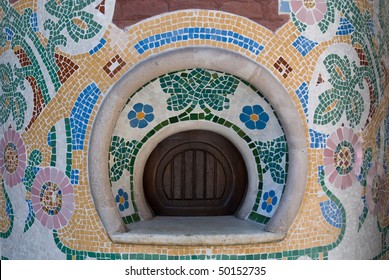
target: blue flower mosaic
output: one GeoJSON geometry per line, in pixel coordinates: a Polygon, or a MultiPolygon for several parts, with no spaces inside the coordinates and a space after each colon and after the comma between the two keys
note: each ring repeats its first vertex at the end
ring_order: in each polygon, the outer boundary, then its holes
{"type": "Polygon", "coordinates": [[[129,200],[128,202],[129,197],[127,192],[123,191],[123,189],[119,189],[115,199],[116,203],[118,204],[119,210],[123,212],[125,210],[129,208],[129,200]]]}
{"type": "Polygon", "coordinates": [[[274,207],[277,203],[278,202],[278,198],[274,190],[272,190],[263,194],[263,201],[261,205],[262,210],[267,211],[265,212],[270,213],[272,212],[274,207]]]}
{"type": "Polygon", "coordinates": [[[148,124],[154,120],[153,107],[149,105],[140,103],[138,103],[134,105],[132,110],[128,113],[128,118],[130,121],[130,126],[134,128],[145,128],[148,124]]]}
{"type": "Polygon", "coordinates": [[[260,105],[255,105],[253,106],[247,106],[243,107],[242,112],[240,115],[240,120],[244,123],[246,127],[252,130],[256,129],[257,130],[261,130],[265,128],[267,123],[269,120],[269,116],[260,105]]]}

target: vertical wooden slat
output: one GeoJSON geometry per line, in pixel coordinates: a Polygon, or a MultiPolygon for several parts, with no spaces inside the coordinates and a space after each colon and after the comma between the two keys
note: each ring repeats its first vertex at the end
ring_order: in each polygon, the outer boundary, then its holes
{"type": "Polygon", "coordinates": [[[209,199],[214,199],[214,187],[215,189],[214,182],[214,172],[215,162],[214,164],[215,159],[213,155],[207,152],[206,155],[206,179],[206,198],[209,199]]]}
{"type": "Polygon", "coordinates": [[[175,156],[173,160],[173,166],[174,164],[173,171],[173,198],[176,200],[181,200],[183,196],[182,195],[182,184],[183,180],[182,175],[182,154],[178,154],[180,155],[175,156]]]}
{"type": "Polygon", "coordinates": [[[215,174],[216,188],[216,198],[219,199],[222,197],[226,189],[226,179],[224,170],[220,162],[218,160],[215,174]]]}
{"type": "Polygon", "coordinates": [[[205,173],[204,171],[205,167],[205,163],[204,165],[205,160],[204,156],[204,152],[200,150],[197,150],[195,160],[196,160],[195,164],[196,166],[195,171],[195,177],[196,199],[204,199],[205,197],[205,183],[204,185],[205,179],[204,181],[205,173]]]}
{"type": "Polygon", "coordinates": [[[165,195],[168,199],[172,199],[173,195],[172,183],[172,172],[171,162],[170,162],[166,165],[165,169],[163,173],[162,180],[163,188],[165,195]]]}
{"type": "Polygon", "coordinates": [[[188,150],[184,152],[184,199],[193,199],[193,172],[193,150],[188,150]]]}

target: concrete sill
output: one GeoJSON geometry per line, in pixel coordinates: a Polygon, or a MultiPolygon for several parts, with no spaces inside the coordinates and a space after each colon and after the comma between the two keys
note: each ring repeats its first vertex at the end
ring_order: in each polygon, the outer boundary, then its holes
{"type": "Polygon", "coordinates": [[[285,234],[266,232],[263,226],[250,221],[240,219],[234,216],[196,217],[171,217],[159,216],[147,221],[143,221],[128,225],[128,232],[110,234],[112,241],[116,243],[120,243],[150,245],[233,245],[254,244],[281,241],[285,236],[285,234]]]}

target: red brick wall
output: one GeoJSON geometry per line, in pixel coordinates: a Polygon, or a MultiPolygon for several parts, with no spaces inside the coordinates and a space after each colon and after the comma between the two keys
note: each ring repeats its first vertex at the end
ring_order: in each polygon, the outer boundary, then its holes
{"type": "Polygon", "coordinates": [[[116,4],[113,19],[113,23],[122,28],[133,24],[139,21],[159,14],[169,12],[186,9],[203,9],[225,11],[246,17],[274,31],[277,29],[289,20],[289,16],[285,15],[278,15],[278,0],[116,0],[116,4]]]}

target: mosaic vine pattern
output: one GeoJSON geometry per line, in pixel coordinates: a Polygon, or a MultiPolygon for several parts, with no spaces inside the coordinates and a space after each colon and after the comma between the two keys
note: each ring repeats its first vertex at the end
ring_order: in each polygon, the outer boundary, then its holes
{"type": "MultiPolygon", "coordinates": [[[[389,6],[386,0],[363,1],[359,0],[279,0],[279,13],[290,15],[290,21],[273,34],[264,28],[241,17],[222,13],[216,15],[210,11],[174,13],[147,20],[122,32],[110,23],[109,10],[113,8],[105,0],[65,1],[18,0],[12,1],[0,0],[0,129],[1,133],[0,156],[0,231],[3,259],[21,258],[112,259],[221,259],[225,260],[296,259],[303,257],[315,259],[350,258],[388,259],[389,251],[389,197],[388,193],[389,139],[388,102],[389,64],[389,6]],[[177,49],[186,46],[210,46],[237,52],[266,67],[288,91],[305,126],[310,170],[304,202],[288,237],[280,243],[236,247],[188,248],[117,246],[106,239],[93,204],[88,184],[87,166],[89,135],[101,101],[115,83],[130,67],[158,52],[177,49]],[[24,247],[15,253],[13,236],[26,234],[39,227],[42,235],[36,236],[37,242],[48,249],[38,256],[24,247]],[[348,251],[334,249],[361,246],[360,255],[350,255],[348,251]],[[380,249],[374,251],[362,245],[375,243],[379,241],[380,249]],[[356,225],[345,218],[351,215],[359,217],[356,225]],[[22,219],[17,218],[22,208],[27,209],[22,219]],[[14,196],[22,187],[25,194],[21,197],[14,196]]],[[[167,74],[148,84],[131,97],[115,131],[110,150],[110,173],[113,197],[126,224],[140,221],[133,194],[132,173],[137,154],[146,140],[165,127],[181,122],[201,120],[217,124],[236,133],[247,143],[258,170],[258,194],[248,219],[265,224],[274,213],[282,197],[287,174],[288,155],[287,141],[279,125],[276,114],[258,92],[234,76],[205,69],[190,69],[167,74]],[[122,136],[119,131],[130,132],[122,136]],[[249,93],[251,98],[241,98],[249,93]]]]}

